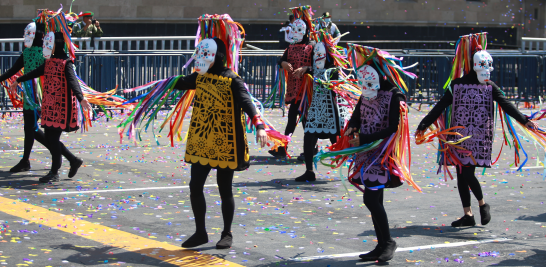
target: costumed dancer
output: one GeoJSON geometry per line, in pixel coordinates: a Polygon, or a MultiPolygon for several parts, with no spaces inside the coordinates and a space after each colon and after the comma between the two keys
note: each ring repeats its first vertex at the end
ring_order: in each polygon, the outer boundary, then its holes
{"type": "MultiPolygon", "coordinates": [[[[23,172],[31,169],[30,160],[30,154],[35,140],[48,148],[43,131],[38,126],[37,122],[40,116],[40,108],[42,95],[43,77],[21,83],[23,91],[21,95],[22,101],[13,100],[14,107],[18,107],[18,103],[23,102],[24,142],[24,148],[23,157],[19,163],[9,170],[11,172],[23,172]]],[[[24,68],[24,72],[28,73],[40,66],[46,61],[42,53],[43,39],[45,28],[45,24],[40,22],[32,22],[25,27],[24,38],[24,42],[25,48],[22,54],[11,68],[0,77],[0,83],[15,75],[24,68]]],[[[61,154],[69,160],[71,155],[64,145],[61,148],[61,154]]],[[[80,160],[76,158],[72,165],[76,166],[80,160]]],[[[10,94],[14,96],[18,94],[10,94]]]]}
{"type": "MultiPolygon", "coordinates": [[[[289,136],[293,134],[297,125],[299,112],[298,111],[301,101],[301,88],[304,81],[305,72],[312,71],[313,47],[310,43],[310,33],[313,29],[311,21],[313,13],[310,5],[291,8],[295,18],[291,31],[293,39],[293,43],[284,51],[283,55],[279,61],[279,65],[287,72],[286,91],[284,98],[285,105],[290,105],[288,112],[288,121],[285,130],[284,135],[289,136]]],[[[287,156],[287,147],[278,147],[278,149],[273,149],[268,151],[272,156],[283,158],[287,156]]],[[[302,119],[302,124],[305,128],[305,119],[302,119]]],[[[303,161],[303,152],[300,159],[303,161]]],[[[280,92],[281,96],[284,93],[280,92]]]]}
{"type": "Polygon", "coordinates": [[[404,180],[420,193],[422,189],[413,181],[409,167],[411,164],[407,107],[404,93],[400,90],[407,90],[406,84],[401,77],[405,75],[415,79],[415,75],[404,70],[400,65],[400,60],[379,49],[352,44],[348,44],[348,57],[358,77],[358,84],[362,93],[342,138],[326,153],[319,152],[315,159],[317,161],[330,157],[334,157],[335,165],[324,164],[333,167],[340,167],[350,156],[352,160],[348,177],[350,183],[364,193],[363,201],[370,212],[378,241],[377,246],[371,252],[358,256],[365,261],[378,261],[383,262],[392,259],[397,246],[396,242],[391,238],[387,215],[383,205],[384,189],[399,187],[404,180]],[[361,189],[359,185],[364,185],[365,189],[361,189]]]}
{"type": "MultiPolygon", "coordinates": [[[[316,176],[313,170],[313,157],[315,152],[318,139],[329,139],[331,144],[335,144],[341,131],[350,117],[347,102],[330,89],[330,81],[337,80],[340,78],[340,68],[345,68],[349,65],[344,55],[335,47],[333,38],[324,30],[312,34],[316,40],[313,56],[313,68],[312,72],[314,79],[310,93],[310,97],[306,100],[311,102],[307,111],[301,111],[306,120],[306,126],[304,130],[304,151],[306,170],[304,174],[296,178],[295,182],[316,181],[316,176]],[[344,103],[340,106],[338,102],[344,103]]],[[[304,92],[303,100],[307,97],[307,92],[304,92]]],[[[301,104],[303,107],[306,103],[301,104]]]]}
{"type": "Polygon", "coordinates": [[[445,88],[448,88],[440,100],[420,123],[417,129],[416,136],[417,141],[424,140],[424,131],[434,123],[440,129],[431,134],[445,129],[452,130],[457,134],[439,136],[441,150],[448,149],[439,155],[438,161],[440,168],[444,165],[444,175],[446,175],[447,166],[456,166],[457,185],[465,216],[451,223],[452,227],[472,226],[476,225],[471,206],[471,199],[469,187],[479,203],[481,222],[482,226],[487,224],[491,221],[490,206],[484,200],[481,186],[475,175],[476,167],[491,168],[491,160],[495,114],[494,100],[496,101],[502,110],[518,122],[530,128],[537,128],[537,124],[526,117],[506,98],[501,90],[490,78],[493,60],[490,54],[485,50],[487,44],[486,33],[463,35],[457,43],[456,53],[450,78],[446,83],[445,88]]]}
{"type": "Polygon", "coordinates": [[[235,208],[232,187],[234,172],[248,169],[250,160],[245,129],[244,112],[250,117],[253,125],[257,129],[256,136],[262,147],[266,144],[269,134],[265,130],[268,126],[263,122],[243,81],[235,72],[239,61],[239,53],[243,39],[241,39],[242,26],[232,20],[228,14],[220,15],[205,15],[199,16],[198,43],[192,58],[196,71],[186,76],[175,76],[146,86],[154,86],[140,101],[128,120],[120,125],[120,135],[128,126],[127,133],[134,136],[135,126],[146,117],[149,125],[159,109],[170,95],[183,91],[178,104],[167,116],[161,127],[169,124],[171,129],[168,136],[173,140],[176,135],[180,141],[182,122],[189,107],[193,102],[193,109],[187,137],[185,161],[191,164],[190,197],[196,228],[196,232],[183,243],[181,247],[190,248],[207,243],[209,239],[205,226],[206,204],[203,188],[211,169],[217,169],[217,183],[222,203],[221,208],[225,227],[215,248],[222,249],[231,248],[233,237],[231,231],[235,208]]]}
{"type": "Polygon", "coordinates": [[[47,22],[43,48],[43,55],[46,59],[44,64],[20,77],[11,85],[12,89],[16,88],[18,83],[28,81],[43,76],[43,97],[41,111],[41,125],[45,130],[45,142],[52,155],[52,165],[49,173],[38,180],[42,183],[60,181],[58,172],[62,163],[61,151],[64,151],[64,155],[70,162],[71,167],[68,175],[71,179],[77,172],[83,161],[68,151],[60,141],[60,137],[63,131],[70,132],[78,130],[81,124],[86,128],[90,123],[87,112],[92,108],[83,95],[73,70],[74,47],[71,41],[64,15],[60,12],[43,11],[41,15],[47,22]]]}

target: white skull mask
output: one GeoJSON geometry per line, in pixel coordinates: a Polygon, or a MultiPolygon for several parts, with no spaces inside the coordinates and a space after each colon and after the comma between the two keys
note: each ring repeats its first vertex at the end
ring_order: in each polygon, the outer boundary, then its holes
{"type": "Polygon", "coordinates": [[[24,46],[28,48],[31,47],[35,38],[36,32],[36,25],[33,21],[32,23],[28,24],[25,29],[24,32],[24,46]]]}
{"type": "Polygon", "coordinates": [[[212,39],[203,39],[198,45],[194,54],[193,57],[195,61],[195,71],[202,75],[204,75],[209,69],[211,64],[214,62],[217,51],[217,46],[216,42],[212,39]]]}
{"type": "Polygon", "coordinates": [[[306,32],[307,27],[306,23],[302,20],[300,19],[298,19],[294,21],[292,31],[292,35],[293,43],[298,43],[302,41],[304,36],[306,32]]]}
{"type": "Polygon", "coordinates": [[[50,32],[45,35],[43,45],[43,54],[44,58],[49,59],[50,59],[51,56],[54,48],[55,41],[55,37],[54,32],[50,32]]]}
{"type": "Polygon", "coordinates": [[[368,65],[366,65],[357,71],[358,82],[362,92],[362,97],[367,100],[371,100],[376,98],[378,90],[380,89],[380,77],[378,73],[375,69],[368,65]]]}
{"type": "Polygon", "coordinates": [[[490,81],[490,75],[494,68],[492,66],[493,60],[491,56],[488,52],[482,50],[475,53],[473,59],[474,64],[473,68],[474,70],[477,74],[478,79],[481,84],[483,84],[489,81],[490,81]]]}
{"type": "Polygon", "coordinates": [[[314,53],[313,57],[314,67],[317,69],[324,69],[326,61],[326,49],[323,42],[318,42],[314,47],[314,53]]]}

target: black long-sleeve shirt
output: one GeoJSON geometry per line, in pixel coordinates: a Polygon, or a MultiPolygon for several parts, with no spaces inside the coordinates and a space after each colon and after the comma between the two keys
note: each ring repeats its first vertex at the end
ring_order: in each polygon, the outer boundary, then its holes
{"type": "MultiPolygon", "coordinates": [[[[231,85],[231,89],[233,94],[235,107],[239,106],[250,118],[254,118],[257,113],[256,109],[249,94],[246,89],[244,85],[244,81],[232,71],[228,68],[221,66],[220,64],[214,64],[212,68],[208,72],[208,73],[232,79],[231,85]],[[216,67],[218,65],[221,67],[216,67]]],[[[197,88],[196,82],[198,74],[199,73],[195,72],[191,74],[184,77],[179,78],[177,82],[173,88],[179,90],[193,90],[197,88]]],[[[264,125],[259,125],[255,128],[260,129],[264,129],[264,125]]]]}
{"type": "MultiPolygon", "coordinates": [[[[504,95],[497,85],[492,82],[487,82],[487,85],[492,85],[492,96],[494,101],[496,101],[507,114],[519,122],[523,124],[528,123],[528,118],[517,109],[515,105],[510,102],[504,95]]],[[[430,126],[442,113],[445,109],[453,103],[453,97],[452,93],[447,89],[445,93],[440,100],[420,123],[417,130],[424,130],[430,126]]],[[[451,83],[451,89],[457,84],[479,84],[476,73],[472,72],[463,77],[455,80],[451,83]]]]}
{"type": "MultiPolygon", "coordinates": [[[[70,59],[65,66],[65,75],[67,82],[68,89],[72,91],[75,97],[81,102],[84,98],[76,76],[74,70],[73,64],[70,59]]],[[[45,63],[40,66],[34,70],[30,72],[25,74],[17,79],[18,84],[19,83],[36,78],[44,75],[45,71],[45,63]]]]}
{"type": "MultiPolygon", "coordinates": [[[[366,134],[360,133],[359,136],[360,141],[360,145],[370,143],[380,139],[384,139],[387,138],[397,131],[398,129],[400,118],[400,102],[405,101],[405,96],[395,87],[391,85],[388,81],[384,81],[381,87],[389,86],[390,84],[389,90],[385,90],[393,93],[390,104],[389,109],[389,126],[382,130],[370,134],[366,134]]],[[[349,122],[349,127],[356,128],[359,132],[361,125],[361,113],[360,109],[361,105],[361,100],[360,98],[349,122]]]]}
{"type": "Polygon", "coordinates": [[[0,76],[0,82],[2,82],[6,80],[16,74],[22,69],[24,68],[24,57],[22,53],[10,69],[0,76]]]}

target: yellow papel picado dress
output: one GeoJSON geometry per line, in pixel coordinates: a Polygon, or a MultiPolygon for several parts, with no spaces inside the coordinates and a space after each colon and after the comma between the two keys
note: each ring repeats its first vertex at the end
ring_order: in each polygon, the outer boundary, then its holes
{"type": "MultiPolygon", "coordinates": [[[[212,68],[205,76],[194,73],[179,79],[173,88],[181,90],[196,90],[186,147],[185,161],[193,164],[197,163],[206,166],[219,169],[246,170],[249,166],[249,153],[246,135],[244,128],[245,119],[243,111],[253,118],[257,113],[250,97],[244,86],[243,80],[228,68],[212,68]]],[[[264,126],[257,125],[258,130],[264,126]]]]}

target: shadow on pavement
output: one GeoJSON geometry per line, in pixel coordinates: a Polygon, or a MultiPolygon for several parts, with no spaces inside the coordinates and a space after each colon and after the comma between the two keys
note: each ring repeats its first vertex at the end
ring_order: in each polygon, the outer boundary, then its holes
{"type": "Polygon", "coordinates": [[[286,179],[273,179],[269,181],[263,181],[256,183],[233,183],[240,186],[253,187],[259,187],[264,190],[273,189],[291,189],[297,187],[305,190],[325,192],[326,191],[333,191],[338,188],[324,188],[314,187],[314,185],[321,185],[330,183],[332,182],[318,180],[313,182],[297,182],[294,180],[295,178],[286,179]]]}
{"type": "Polygon", "coordinates": [[[12,188],[25,190],[46,188],[52,188],[61,187],[65,189],[75,189],[78,185],[72,182],[77,180],[77,178],[72,178],[74,179],[67,178],[66,174],[61,174],[61,181],[52,184],[48,184],[40,183],[39,179],[47,174],[47,172],[31,174],[20,174],[12,173],[5,171],[7,172],[0,172],[0,188],[12,188]]]}
{"type": "Polygon", "coordinates": [[[523,215],[517,218],[517,220],[526,220],[540,222],[546,222],[546,213],[545,213],[534,216],[531,216],[523,215]]]}
{"type": "Polygon", "coordinates": [[[536,249],[532,249],[532,251],[536,253],[535,254],[530,256],[528,256],[523,259],[507,259],[502,261],[497,264],[494,265],[499,266],[544,266],[544,262],[546,259],[546,251],[544,250],[536,249]]]}
{"type": "Polygon", "coordinates": [[[209,266],[221,264],[218,259],[224,259],[227,255],[217,254],[213,254],[214,258],[207,255],[201,256],[196,251],[183,249],[172,251],[159,248],[148,248],[131,252],[125,251],[121,248],[115,247],[88,247],[76,246],[69,244],[62,244],[64,245],[52,246],[53,249],[72,250],[78,253],[63,259],[72,263],[76,263],[86,265],[110,265],[122,262],[126,264],[141,264],[147,266],[209,266]],[[161,258],[165,258],[163,261],[155,257],[161,258]],[[152,254],[154,257],[147,256],[152,254]]]}
{"type": "MultiPolygon", "coordinates": [[[[418,225],[402,227],[398,227],[395,225],[391,225],[390,231],[392,238],[401,237],[428,236],[432,236],[447,239],[479,240],[482,239],[490,239],[490,237],[486,237],[480,238],[474,234],[477,230],[482,229],[485,227],[477,226],[471,227],[455,228],[448,226],[442,226],[418,225]]],[[[373,229],[370,218],[370,229],[362,232],[357,236],[376,236],[375,230],[373,229]]]]}

